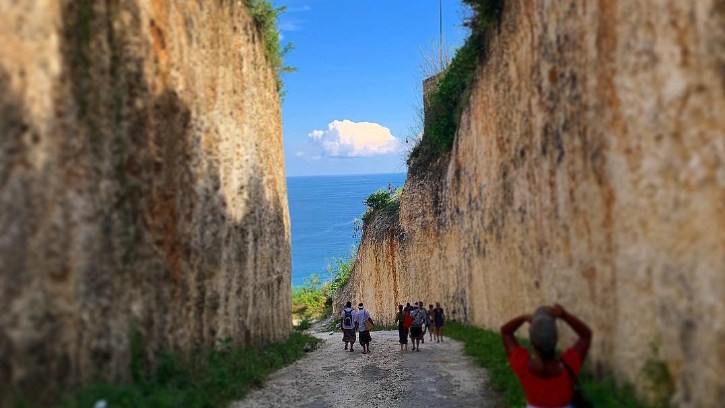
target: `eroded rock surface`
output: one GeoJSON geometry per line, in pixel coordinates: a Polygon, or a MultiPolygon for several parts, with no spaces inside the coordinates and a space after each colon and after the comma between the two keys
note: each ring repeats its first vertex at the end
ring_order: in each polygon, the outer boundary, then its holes
{"type": "Polygon", "coordinates": [[[95,379],[122,381],[130,377],[131,339],[135,331],[148,359],[160,349],[188,351],[228,337],[242,345],[257,345],[284,338],[290,330],[290,258],[289,223],[282,151],[280,109],[275,75],[266,58],[259,32],[241,1],[19,0],[0,4],[0,231],[0,406],[14,389],[50,401],[61,390],[95,379]]]}
{"type": "Polygon", "coordinates": [[[492,328],[543,303],[559,301],[592,325],[595,335],[591,359],[596,373],[614,373],[617,378],[635,383],[643,395],[670,398],[662,379],[650,378],[644,369],[647,360],[662,362],[675,381],[674,403],[694,407],[718,405],[725,394],[724,372],[725,350],[725,49],[725,8],[722,1],[708,0],[694,2],[620,1],[585,2],[579,1],[538,2],[506,0],[501,25],[492,38],[478,72],[468,108],[464,112],[453,152],[429,174],[409,174],[401,200],[400,226],[372,225],[363,236],[351,284],[337,299],[361,301],[386,324],[392,324],[396,304],[407,301],[442,302],[450,318],[492,328]]]}

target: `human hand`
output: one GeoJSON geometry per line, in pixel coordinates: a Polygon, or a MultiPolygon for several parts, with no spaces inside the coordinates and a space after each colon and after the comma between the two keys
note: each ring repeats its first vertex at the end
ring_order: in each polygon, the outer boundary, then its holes
{"type": "Polygon", "coordinates": [[[558,318],[562,318],[566,313],[565,309],[560,304],[556,303],[555,304],[549,307],[549,312],[553,317],[558,318]]]}

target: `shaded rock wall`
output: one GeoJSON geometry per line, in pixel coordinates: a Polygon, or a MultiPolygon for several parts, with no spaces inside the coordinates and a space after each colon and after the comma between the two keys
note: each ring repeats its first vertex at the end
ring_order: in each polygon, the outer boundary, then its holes
{"type": "Polygon", "coordinates": [[[255,346],[285,338],[290,330],[290,254],[289,225],[282,149],[280,108],[275,76],[267,61],[261,37],[241,1],[95,0],[23,0],[0,4],[0,231],[0,388],[0,406],[17,388],[42,400],[52,400],[60,390],[95,379],[122,381],[129,378],[131,333],[137,331],[150,360],[158,349],[186,351],[214,345],[217,339],[231,338],[240,345],[255,346]]]}
{"type": "Polygon", "coordinates": [[[439,171],[409,175],[402,197],[400,226],[367,226],[351,283],[339,297],[363,301],[384,323],[392,323],[395,304],[408,301],[442,301],[450,317],[492,328],[543,303],[560,302],[591,324],[596,334],[591,357],[595,373],[614,373],[618,379],[632,381],[645,395],[668,394],[662,384],[642,373],[653,344],[677,385],[673,401],[691,407],[716,406],[725,396],[724,370],[725,352],[725,2],[712,0],[692,2],[569,1],[537,2],[507,0],[500,26],[488,45],[451,155],[438,163],[439,171]]]}

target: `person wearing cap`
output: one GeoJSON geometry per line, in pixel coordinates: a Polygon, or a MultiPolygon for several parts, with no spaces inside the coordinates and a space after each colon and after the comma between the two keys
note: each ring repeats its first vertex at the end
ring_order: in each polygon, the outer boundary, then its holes
{"type": "Polygon", "coordinates": [[[371,337],[370,332],[367,328],[365,323],[368,321],[374,325],[369,312],[364,309],[363,303],[359,303],[357,312],[355,315],[355,323],[358,329],[359,335],[359,342],[363,349],[362,354],[366,354],[370,353],[369,345],[371,341],[371,337]]]}
{"type": "Polygon", "coordinates": [[[592,337],[592,330],[577,317],[569,313],[559,303],[552,306],[540,306],[533,315],[521,315],[504,324],[501,328],[504,346],[507,352],[510,365],[522,385],[527,401],[527,408],[558,408],[570,407],[574,390],[574,378],[579,372],[588,352],[592,337]],[[563,320],[578,336],[576,343],[565,351],[557,359],[556,350],[558,335],[556,318],[563,320]],[[526,322],[530,323],[529,330],[530,339],[535,352],[532,357],[528,350],[519,344],[514,334],[526,322]]]}

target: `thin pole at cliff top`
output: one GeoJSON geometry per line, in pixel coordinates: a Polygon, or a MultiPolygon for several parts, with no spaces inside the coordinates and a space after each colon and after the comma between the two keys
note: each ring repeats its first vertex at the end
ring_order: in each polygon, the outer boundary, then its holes
{"type": "Polygon", "coordinates": [[[440,36],[439,51],[440,64],[441,70],[443,67],[443,38],[442,17],[442,0],[439,0],[439,32],[440,36]]]}

